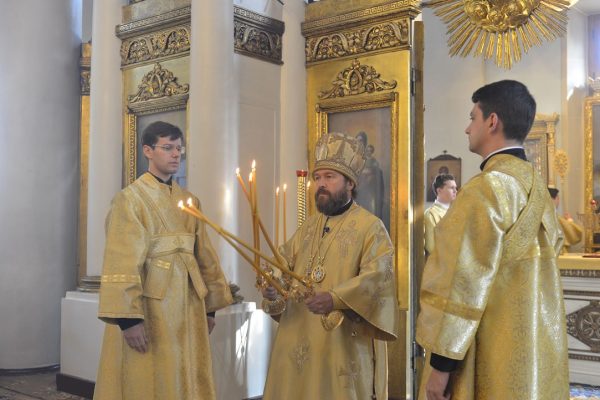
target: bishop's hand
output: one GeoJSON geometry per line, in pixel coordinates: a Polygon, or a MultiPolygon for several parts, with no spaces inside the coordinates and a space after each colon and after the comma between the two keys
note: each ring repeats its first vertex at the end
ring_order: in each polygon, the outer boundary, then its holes
{"type": "Polygon", "coordinates": [[[327,292],[317,292],[312,296],[306,299],[305,303],[307,307],[312,313],[317,314],[327,314],[333,311],[333,305],[334,307],[333,299],[331,293],[327,292]]]}
{"type": "Polygon", "coordinates": [[[270,286],[267,287],[262,289],[261,292],[264,298],[268,299],[266,300],[274,301],[277,297],[277,291],[274,287],[270,286]]]}

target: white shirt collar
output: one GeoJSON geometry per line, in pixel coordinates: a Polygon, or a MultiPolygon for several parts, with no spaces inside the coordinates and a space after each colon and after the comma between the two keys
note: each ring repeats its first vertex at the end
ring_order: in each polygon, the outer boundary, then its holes
{"type": "Polygon", "coordinates": [[[436,204],[442,207],[447,210],[450,206],[450,204],[448,204],[441,202],[437,199],[434,202],[434,204],[436,204]]]}

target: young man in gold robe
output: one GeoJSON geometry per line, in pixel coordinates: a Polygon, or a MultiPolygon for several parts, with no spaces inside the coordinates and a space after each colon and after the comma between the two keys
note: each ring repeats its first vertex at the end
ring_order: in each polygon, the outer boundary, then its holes
{"type": "Polygon", "coordinates": [[[198,208],[199,200],[180,187],[171,177],[178,171],[183,150],[181,129],[160,121],[151,124],[144,130],[142,139],[143,151],[149,163],[148,171],[114,197],[106,226],[106,244],[100,292],[99,318],[107,322],[94,397],[95,400],[150,400],[215,399],[208,335],[214,326],[214,312],[232,302],[231,294],[215,253],[202,223],[178,209],[177,202],[191,197],[198,208]]]}
{"type": "MultiPolygon", "coordinates": [[[[355,203],[353,199],[358,177],[365,162],[364,147],[356,138],[342,134],[330,133],[322,136],[317,145],[313,177],[316,189],[315,201],[319,212],[307,219],[294,235],[280,250],[290,268],[315,282],[315,295],[301,304],[288,299],[285,309],[279,319],[279,325],[272,352],[263,400],[298,400],[333,399],[355,400],[374,399],[387,400],[387,378],[386,341],[396,339],[398,323],[398,312],[395,279],[393,246],[382,221],[355,203]],[[339,327],[331,321],[338,317],[339,327]]],[[[275,294],[271,287],[264,292],[267,299],[274,300],[275,294]]]]}
{"type": "Polygon", "coordinates": [[[424,212],[425,240],[425,249],[428,255],[432,253],[435,246],[434,233],[435,228],[442,218],[443,218],[451,204],[456,197],[457,191],[457,186],[454,176],[447,174],[438,174],[435,178],[432,184],[432,189],[436,196],[435,203],[424,212]]]}
{"type": "Polygon", "coordinates": [[[428,358],[419,395],[419,399],[483,400],[487,399],[536,400],[565,400],[569,398],[569,384],[565,314],[560,277],[556,259],[562,243],[562,237],[554,207],[543,180],[526,159],[522,144],[532,125],[535,115],[536,103],[526,87],[519,82],[506,80],[487,85],[477,90],[472,97],[471,122],[466,130],[470,150],[483,158],[482,171],[463,186],[454,203],[436,229],[436,241],[445,245],[436,248],[426,264],[420,292],[420,312],[417,322],[417,342],[427,350],[428,358]]]}

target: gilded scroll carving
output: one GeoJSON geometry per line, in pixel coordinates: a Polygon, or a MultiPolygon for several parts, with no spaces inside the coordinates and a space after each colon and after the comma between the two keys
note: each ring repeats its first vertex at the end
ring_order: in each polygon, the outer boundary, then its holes
{"type": "Polygon", "coordinates": [[[277,64],[282,64],[282,37],[284,30],[284,26],[283,22],[276,20],[240,7],[234,6],[234,48],[235,52],[257,58],[277,64]]]}
{"type": "Polygon", "coordinates": [[[121,47],[121,65],[124,66],[161,58],[176,54],[187,53],[190,49],[190,25],[185,25],[145,35],[146,36],[123,40],[121,47]]]}
{"type": "Polygon", "coordinates": [[[354,55],[391,48],[407,46],[410,41],[410,21],[408,17],[400,20],[373,25],[344,31],[326,35],[308,38],[306,42],[306,59],[307,63],[354,55]]]}
{"type": "Polygon", "coordinates": [[[280,63],[282,56],[282,47],[281,36],[265,30],[257,28],[243,22],[237,21],[234,24],[234,47],[236,51],[243,51],[269,60],[280,63]]]}
{"type": "Polygon", "coordinates": [[[376,71],[374,67],[367,65],[361,65],[358,59],[353,59],[351,67],[347,68],[340,72],[332,83],[333,85],[331,89],[319,93],[319,98],[324,99],[356,95],[364,93],[373,93],[379,91],[394,89],[398,83],[394,80],[390,81],[385,81],[380,78],[380,74],[376,71]]]}
{"type": "Polygon", "coordinates": [[[567,332],[571,335],[590,347],[592,352],[600,352],[600,301],[595,300],[590,302],[590,304],[574,312],[567,315],[567,332]]]}
{"type": "Polygon", "coordinates": [[[180,85],[172,72],[162,68],[160,64],[156,63],[152,71],[147,74],[143,77],[142,81],[138,87],[138,92],[134,95],[129,96],[129,104],[167,97],[175,95],[181,95],[189,92],[189,84],[180,85]]]}

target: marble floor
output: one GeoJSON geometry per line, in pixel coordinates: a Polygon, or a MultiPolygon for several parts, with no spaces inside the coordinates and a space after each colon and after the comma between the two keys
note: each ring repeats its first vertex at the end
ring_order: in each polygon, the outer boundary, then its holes
{"type": "Polygon", "coordinates": [[[57,370],[51,370],[38,373],[34,373],[22,375],[0,375],[0,400],[86,400],[82,397],[76,396],[62,392],[56,390],[56,376],[57,370]]]}
{"type": "MultiPolygon", "coordinates": [[[[0,375],[0,400],[85,400],[85,398],[58,391],[56,389],[56,370],[22,375],[0,375]]],[[[574,384],[571,387],[571,400],[600,400],[600,387],[574,384]]]]}

